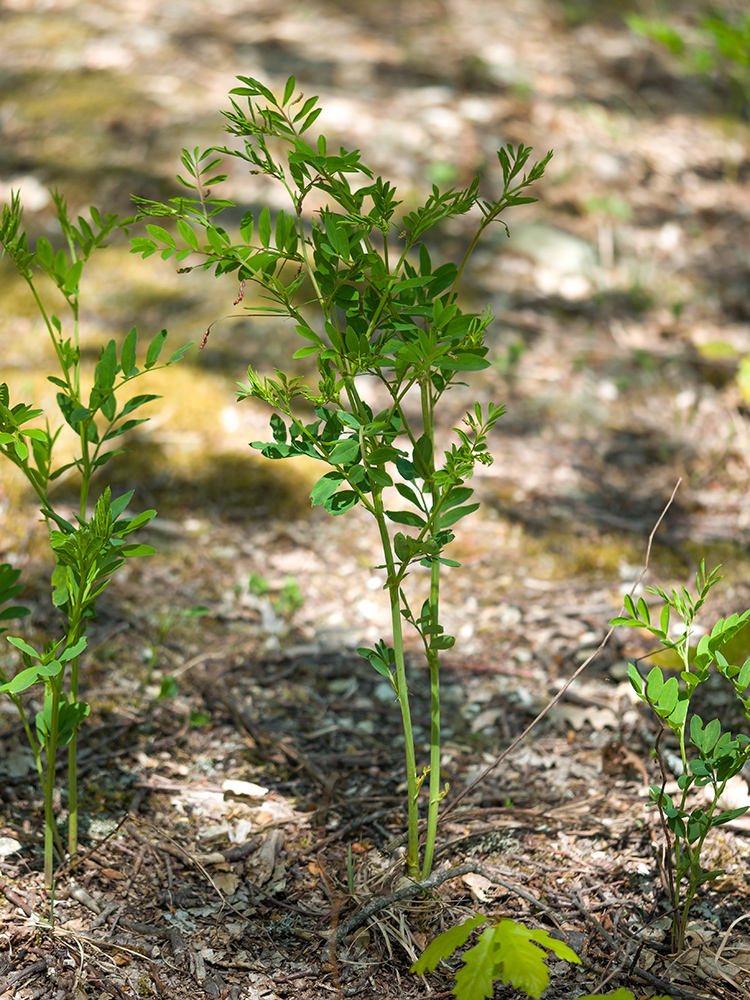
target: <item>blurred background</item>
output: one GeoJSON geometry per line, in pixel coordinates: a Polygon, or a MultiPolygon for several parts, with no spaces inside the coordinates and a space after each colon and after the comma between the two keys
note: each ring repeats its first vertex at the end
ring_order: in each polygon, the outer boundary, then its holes
{"type": "MultiPolygon", "coordinates": [[[[747,502],[750,386],[750,23],[741,3],[655,2],[648,0],[129,0],[3,0],[0,9],[0,202],[20,188],[28,234],[57,240],[48,188],[57,187],[75,215],[94,204],[102,211],[133,215],[131,196],[165,199],[179,194],[180,149],[224,144],[222,109],[237,75],[254,76],[278,91],[291,73],[305,95],[319,94],[323,112],[316,126],[333,143],[361,149],[365,163],[397,184],[406,209],[435,185],[458,187],[480,172],[486,198],[501,191],[496,149],[509,141],[556,153],[536,191],[539,203],[509,211],[510,240],[500,225],[474,257],[465,292],[465,307],[491,306],[496,318],[490,337],[492,368],[446,399],[445,434],[475,398],[508,404],[492,440],[496,462],[476,484],[484,506],[461,533],[456,551],[469,571],[448,579],[448,614],[464,622],[465,653],[478,655],[509,638],[528,608],[543,601],[564,609],[588,607],[602,623],[640,570],[647,536],[679,477],[684,479],[661,533],[651,568],[660,581],[685,579],[704,555],[709,565],[724,562],[728,578],[722,597],[730,611],[747,605],[750,510],[747,502]]],[[[93,362],[103,344],[137,326],[144,340],[166,326],[172,348],[200,340],[217,319],[206,348],[137,388],[164,396],[108,476],[119,488],[135,488],[138,505],[158,508],[162,547],[147,569],[130,570],[133,607],[149,592],[155,604],[227,602],[254,572],[278,587],[291,576],[303,597],[298,627],[348,644],[385,625],[373,534],[357,514],[332,522],[309,506],[309,488],[319,471],[302,462],[269,464],[246,446],[267,434],[268,413],[256,401],[234,402],[234,390],[250,363],[263,372],[288,363],[295,336],[287,327],[243,317],[235,281],[199,274],[177,275],[174,261],[140,260],[120,237],[92,260],[82,287],[84,346],[93,362]]],[[[0,378],[21,398],[55,412],[53,389],[45,379],[55,358],[26,289],[6,260],[0,264],[0,378]]],[[[5,467],[0,470],[0,558],[33,567],[44,552],[33,499],[5,467]]],[[[282,207],[279,191],[229,160],[224,194],[240,205],[282,207]]],[[[437,234],[430,252],[438,258],[463,252],[469,230],[452,223],[437,234]]]]}

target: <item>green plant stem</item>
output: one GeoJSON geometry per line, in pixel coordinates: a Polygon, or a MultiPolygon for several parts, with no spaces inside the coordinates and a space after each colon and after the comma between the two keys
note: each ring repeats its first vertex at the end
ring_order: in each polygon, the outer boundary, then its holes
{"type": "Polygon", "coordinates": [[[44,882],[46,888],[51,889],[53,885],[54,855],[55,841],[59,844],[59,840],[54,813],[54,790],[58,733],[58,719],[61,678],[53,678],[48,690],[47,697],[51,698],[50,707],[50,720],[49,731],[45,740],[46,760],[45,791],[45,841],[44,864],[44,882]]]}
{"type": "MultiPolygon", "coordinates": [[[[429,601],[430,613],[430,637],[425,646],[430,674],[430,707],[431,717],[430,740],[430,773],[427,829],[421,878],[427,878],[431,871],[434,853],[440,798],[441,728],[440,705],[440,664],[439,653],[433,644],[438,634],[439,614],[440,564],[436,559],[431,566],[429,601]]],[[[430,383],[424,383],[421,388],[422,417],[423,429],[432,444],[429,472],[433,509],[439,505],[440,491],[435,482],[434,441],[434,404],[430,383]]]]}
{"type": "Polygon", "coordinates": [[[405,664],[400,592],[382,500],[382,490],[374,494],[375,514],[386,564],[388,589],[393,633],[393,644],[396,668],[396,692],[401,711],[405,743],[405,757],[408,807],[407,814],[408,829],[407,850],[407,870],[410,877],[419,878],[419,848],[418,787],[416,775],[416,759],[405,664]]]}
{"type": "MultiPolygon", "coordinates": [[[[441,797],[441,777],[440,773],[441,755],[440,673],[440,664],[439,655],[435,649],[429,649],[427,655],[430,673],[431,713],[430,746],[430,773],[427,829],[421,878],[427,878],[431,872],[437,831],[438,814],[441,797]]],[[[431,568],[430,605],[432,626],[436,626],[439,620],[439,597],[440,563],[434,561],[431,568]]]]}

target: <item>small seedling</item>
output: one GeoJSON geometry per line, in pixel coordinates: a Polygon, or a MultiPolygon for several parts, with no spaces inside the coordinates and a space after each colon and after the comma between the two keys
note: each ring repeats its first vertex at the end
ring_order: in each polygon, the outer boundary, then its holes
{"type": "MultiPolygon", "coordinates": [[[[530,930],[508,918],[496,920],[479,913],[442,933],[429,944],[420,958],[411,968],[412,973],[419,974],[434,970],[440,962],[450,958],[465,945],[472,932],[489,922],[490,926],[483,930],[476,943],[462,955],[463,967],[455,974],[455,985],[452,991],[457,1000],[484,1000],[494,995],[494,982],[498,979],[533,998],[538,1000],[550,983],[550,971],[547,962],[547,953],[552,952],[558,959],[580,965],[580,959],[568,945],[552,936],[544,929],[530,930]]],[[[579,1000],[636,1000],[628,989],[619,989],[615,992],[591,994],[579,1000]]],[[[668,995],[653,1000],[673,1000],[668,995]]]]}
{"type": "MultiPolygon", "coordinates": [[[[666,769],[661,785],[650,785],[651,800],[660,810],[664,828],[672,837],[673,868],[669,869],[673,921],[672,942],[674,952],[683,951],[691,905],[700,886],[717,878],[723,871],[703,869],[700,857],[709,831],[746,813],[747,807],[719,811],[716,806],[730,779],[741,772],[750,757],[750,736],[726,732],[717,718],[705,724],[698,714],[691,714],[690,704],[697,687],[707,681],[714,669],[728,681],[750,724],[750,658],[741,666],[731,664],[721,649],[748,624],[750,610],[719,619],[710,632],[702,635],[694,652],[689,641],[695,630],[697,616],[712,587],[719,582],[718,568],[708,575],[703,561],[696,575],[697,594],[693,597],[685,587],[668,593],[660,588],[647,588],[664,602],[657,625],[653,621],[645,598],[624,597],[626,615],[614,618],[610,624],[647,630],[661,641],[662,648],[675,651],[682,668],[679,676],[666,676],[661,668],[655,665],[645,678],[632,662],[627,670],[634,690],[678,740],[682,771],[677,780],[679,793],[675,801],[666,791],[666,769]],[[688,806],[693,789],[711,788],[710,805],[688,806]],[[681,621],[675,638],[669,622],[673,610],[681,621]]],[[[664,729],[657,739],[657,750],[664,729]]]]}

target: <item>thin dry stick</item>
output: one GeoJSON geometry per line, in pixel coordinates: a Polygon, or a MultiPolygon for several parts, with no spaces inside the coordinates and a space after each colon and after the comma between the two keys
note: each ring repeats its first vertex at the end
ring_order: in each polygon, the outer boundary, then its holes
{"type": "Polygon", "coordinates": [[[728,941],[730,933],[739,922],[750,918],[750,913],[745,913],[736,918],[728,927],[714,956],[714,960],[718,962],[723,951],[728,941]]]}
{"type": "MultiPolygon", "coordinates": [[[[439,825],[453,811],[463,798],[488,776],[526,737],[529,733],[548,713],[587,666],[598,656],[609,640],[616,627],[612,625],[596,649],[579,667],[547,705],[516,739],[506,748],[467,786],[459,794],[443,811],[438,820],[439,825]]],[[[643,569],[630,591],[631,598],[648,570],[652,547],[655,534],[673,501],[682,480],[680,476],[668,501],[649,535],[646,555],[643,569]]]]}
{"type": "Polygon", "coordinates": [[[498,884],[522,897],[543,912],[554,917],[554,912],[532,894],[512,883],[507,882],[493,873],[492,868],[486,868],[476,861],[470,860],[440,872],[434,872],[426,879],[419,881],[404,879],[400,887],[388,896],[376,898],[359,910],[338,927],[335,938],[340,941],[366,921],[369,917],[393,904],[427,894],[434,888],[451,879],[470,873],[481,874],[494,884],[498,884]]]}

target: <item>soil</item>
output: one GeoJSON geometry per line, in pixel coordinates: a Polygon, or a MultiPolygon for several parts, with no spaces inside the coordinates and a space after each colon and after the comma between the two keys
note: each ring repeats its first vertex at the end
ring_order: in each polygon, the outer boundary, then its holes
{"type": "MultiPolygon", "coordinates": [[[[745,120],[727,115],[720,86],[684,73],[667,54],[627,30],[628,3],[455,0],[340,2],[6,0],[0,12],[0,194],[21,187],[29,230],[52,234],[47,185],[59,186],[77,213],[92,201],[108,211],[130,212],[129,196],[172,197],[181,148],[222,142],[220,111],[237,74],[258,76],[276,90],[294,72],[299,90],[321,95],[323,129],[398,184],[408,206],[432,184],[463,184],[480,170],[488,197],[498,188],[497,146],[521,142],[556,153],[531,205],[518,209],[474,259],[466,297],[496,314],[490,344],[493,367],[450,395],[439,429],[445,441],[474,399],[508,404],[491,444],[496,461],[473,481],[483,507],[462,525],[452,554],[464,567],[445,575],[444,627],[460,639],[443,663],[443,807],[433,885],[412,899],[403,895],[404,784],[400,716],[389,687],[355,652],[389,632],[375,530],[356,510],[336,520],[309,506],[310,464],[265,462],[246,446],[269,433],[262,404],[232,401],[246,366],[288,365],[290,333],[242,319],[214,327],[206,346],[144,388],[164,396],[106,480],[160,513],[147,535],[157,555],[126,565],[99,602],[83,684],[92,712],[80,738],[81,853],[57,870],[54,906],[41,881],[42,804],[33,763],[11,704],[0,706],[0,1000],[146,997],[317,1000],[326,996],[417,999],[451,995],[458,958],[421,978],[408,970],[433,936],[475,911],[545,929],[577,951],[580,966],[551,959],[547,1000],[568,1000],[625,986],[637,997],[749,998],[747,832],[742,818],[712,833],[704,864],[724,872],[698,893],[686,951],[676,959],[669,950],[668,853],[646,786],[663,780],[652,753],[659,725],[634,699],[626,665],[653,649],[642,633],[619,629],[602,645],[625,594],[635,585],[690,586],[700,560],[725,567],[701,622],[749,608],[750,134],[745,120]],[[647,564],[647,539],[668,506],[647,564]],[[523,740],[516,742],[556,695],[561,696],[523,740]]],[[[84,346],[93,359],[106,338],[168,326],[173,343],[200,342],[209,323],[234,311],[235,285],[175,274],[173,263],[133,258],[117,240],[87,276],[84,346]]],[[[33,498],[6,468],[0,480],[0,560],[22,569],[29,642],[57,633],[44,540],[33,498]]],[[[54,409],[46,336],[6,262],[0,262],[2,382],[54,409]]],[[[429,743],[429,684],[415,645],[409,650],[419,754],[429,743]]],[[[243,205],[277,204],[277,192],[229,166],[228,195],[243,205]]],[[[704,717],[748,728],[717,679],[698,706],[704,717]]],[[[452,256],[465,244],[466,229],[442,230],[434,254],[452,256]]],[[[58,812],[65,830],[65,760],[60,756],[58,812]]],[[[700,8],[687,2],[674,12],[687,23],[700,8]]],[[[497,981],[496,999],[523,995],[497,981]]],[[[16,670],[11,653],[0,652],[0,667],[16,670]]],[[[735,654],[741,663],[750,647],[741,636],[735,654]]]]}

